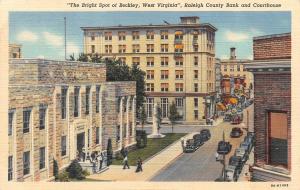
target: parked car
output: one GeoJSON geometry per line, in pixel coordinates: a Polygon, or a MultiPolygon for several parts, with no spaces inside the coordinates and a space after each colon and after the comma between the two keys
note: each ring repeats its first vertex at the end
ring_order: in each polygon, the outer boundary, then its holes
{"type": "Polygon", "coordinates": [[[240,145],[240,148],[244,149],[247,153],[248,155],[250,153],[251,149],[251,144],[246,142],[242,142],[240,145]]]}
{"type": "Polygon", "coordinates": [[[247,161],[249,156],[245,150],[246,149],[241,148],[237,148],[235,151],[235,154],[234,155],[241,158],[243,163],[245,163],[247,161]]]}
{"type": "Polygon", "coordinates": [[[241,128],[237,127],[233,127],[235,128],[232,128],[232,130],[230,134],[231,137],[234,138],[238,138],[243,135],[243,130],[242,132],[241,128]]]}
{"type": "Polygon", "coordinates": [[[235,166],[237,171],[238,171],[238,174],[240,174],[242,170],[244,163],[242,161],[241,157],[239,157],[234,155],[230,157],[229,161],[229,165],[234,166],[235,166]]]}
{"type": "Polygon", "coordinates": [[[211,135],[210,130],[208,129],[204,129],[200,131],[200,134],[203,140],[208,141],[210,139],[211,135]]]}
{"type": "Polygon", "coordinates": [[[225,113],[225,115],[223,119],[223,121],[225,121],[230,122],[232,118],[232,114],[230,113],[225,113]]]}
{"type": "Polygon", "coordinates": [[[239,177],[238,171],[237,171],[235,166],[230,165],[226,167],[225,172],[225,177],[226,181],[237,181],[238,179],[238,175],[239,177]]]}
{"type": "Polygon", "coordinates": [[[220,154],[226,154],[230,152],[232,147],[232,145],[228,142],[223,141],[219,141],[218,146],[217,152],[220,154]]]}
{"type": "Polygon", "coordinates": [[[244,137],[244,141],[242,141],[250,145],[250,151],[254,145],[254,137],[250,135],[246,134],[248,135],[244,137]]]}
{"type": "Polygon", "coordinates": [[[204,140],[200,134],[196,134],[193,136],[194,142],[194,146],[195,144],[196,149],[200,147],[200,146],[204,144],[204,140]]]}
{"type": "Polygon", "coordinates": [[[193,152],[196,150],[195,143],[194,144],[194,139],[189,139],[186,141],[186,145],[184,149],[184,150],[186,153],[193,152]]]}
{"type": "Polygon", "coordinates": [[[243,118],[243,114],[240,112],[236,113],[238,114],[233,115],[231,120],[231,124],[240,124],[242,122],[243,118]]]}

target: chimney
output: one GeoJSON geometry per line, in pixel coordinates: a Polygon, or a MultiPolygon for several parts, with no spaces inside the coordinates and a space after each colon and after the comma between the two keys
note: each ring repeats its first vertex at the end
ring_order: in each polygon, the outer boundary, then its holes
{"type": "Polygon", "coordinates": [[[235,51],[235,47],[231,47],[230,50],[230,59],[236,59],[235,51]]]}

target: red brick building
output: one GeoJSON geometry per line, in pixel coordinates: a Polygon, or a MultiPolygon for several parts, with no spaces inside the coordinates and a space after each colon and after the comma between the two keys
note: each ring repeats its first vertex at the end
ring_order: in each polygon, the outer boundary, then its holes
{"type": "Polygon", "coordinates": [[[254,61],[246,66],[247,70],[254,74],[254,126],[256,142],[254,148],[254,165],[252,175],[252,180],[257,181],[290,181],[291,165],[291,33],[286,33],[284,34],[280,34],[255,37],[253,40],[253,45],[254,61]]]}

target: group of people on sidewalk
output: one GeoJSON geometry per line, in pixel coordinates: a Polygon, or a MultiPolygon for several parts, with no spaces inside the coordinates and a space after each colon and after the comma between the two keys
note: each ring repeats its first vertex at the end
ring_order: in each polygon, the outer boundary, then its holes
{"type": "Polygon", "coordinates": [[[79,161],[83,161],[83,162],[87,161],[91,161],[90,162],[93,166],[93,173],[95,173],[101,171],[102,169],[104,158],[104,156],[102,152],[98,153],[100,152],[94,152],[90,155],[89,153],[86,153],[86,157],[85,158],[85,153],[81,153],[77,151],[77,160],[79,161]]]}
{"type": "MultiPolygon", "coordinates": [[[[124,158],[123,159],[123,169],[130,169],[130,167],[128,163],[128,154],[127,150],[123,150],[123,149],[122,147],[121,154],[122,154],[124,158]]],[[[139,157],[138,156],[136,171],[134,172],[138,173],[136,172],[141,172],[143,171],[142,166],[142,159],[139,157]]]]}

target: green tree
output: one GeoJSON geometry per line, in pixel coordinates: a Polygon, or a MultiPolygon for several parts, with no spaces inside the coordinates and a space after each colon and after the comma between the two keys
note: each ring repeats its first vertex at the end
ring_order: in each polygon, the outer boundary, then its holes
{"type": "Polygon", "coordinates": [[[158,133],[161,133],[159,131],[161,127],[162,118],[161,115],[162,117],[162,112],[160,107],[158,105],[156,109],[157,109],[157,112],[155,116],[157,118],[158,126],[158,133]]]}
{"type": "Polygon", "coordinates": [[[139,113],[140,123],[141,121],[142,130],[144,130],[144,124],[146,123],[147,119],[146,110],[145,112],[145,107],[143,106],[141,106],[139,113]]]}
{"type": "Polygon", "coordinates": [[[136,64],[133,64],[131,70],[131,80],[136,81],[136,110],[138,110],[142,107],[143,107],[144,100],[145,94],[145,72],[140,69],[136,64]]]}
{"type": "Polygon", "coordinates": [[[53,174],[55,178],[56,181],[58,179],[59,171],[58,165],[56,160],[54,158],[53,161],[53,174]]]}
{"type": "Polygon", "coordinates": [[[66,170],[69,174],[69,177],[75,179],[81,180],[85,178],[84,174],[83,176],[83,172],[82,168],[77,160],[73,160],[69,166],[68,166],[66,170]]]}
{"type": "Polygon", "coordinates": [[[170,106],[169,110],[169,114],[168,117],[171,123],[172,129],[172,134],[174,129],[174,124],[175,124],[179,117],[179,115],[175,104],[174,102],[174,100],[170,106]]]}
{"type": "Polygon", "coordinates": [[[109,166],[112,162],[113,155],[112,144],[110,137],[108,140],[107,147],[107,166],[109,166]]]}

